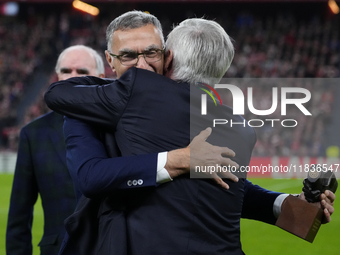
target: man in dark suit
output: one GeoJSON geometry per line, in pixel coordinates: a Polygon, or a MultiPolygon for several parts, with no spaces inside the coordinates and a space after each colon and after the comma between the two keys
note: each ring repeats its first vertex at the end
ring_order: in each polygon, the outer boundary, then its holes
{"type": "MultiPolygon", "coordinates": [[[[240,241],[239,224],[241,216],[264,221],[273,224],[277,218],[273,211],[274,202],[279,197],[278,193],[270,192],[251,184],[243,178],[237,183],[229,182],[230,190],[225,190],[204,179],[194,180],[183,174],[170,183],[163,184],[156,188],[152,187],[146,189],[134,190],[128,188],[140,185],[138,180],[131,180],[126,176],[117,179],[116,167],[112,166],[118,159],[106,159],[105,149],[94,137],[97,133],[83,123],[70,119],[65,124],[65,131],[68,147],[69,162],[78,187],[88,196],[106,196],[100,216],[99,232],[101,236],[96,252],[102,254],[118,254],[118,243],[114,242],[117,211],[123,211],[126,218],[126,225],[122,234],[127,236],[127,253],[135,254],[242,254],[240,241]],[[101,183],[101,189],[92,184],[101,183]]],[[[201,119],[199,93],[195,88],[191,89],[189,83],[177,83],[162,76],[138,69],[131,68],[116,81],[101,80],[89,77],[84,79],[74,79],[67,82],[52,85],[45,98],[54,109],[69,116],[79,118],[88,122],[98,122],[116,132],[116,141],[123,155],[138,155],[142,153],[151,153],[183,147],[205,126],[211,124],[211,119],[221,114],[239,123],[243,117],[232,115],[232,109],[224,107],[208,119],[201,119]],[[194,109],[191,113],[191,124],[189,111],[190,91],[194,94],[192,105],[194,109]],[[67,85],[69,93],[61,98],[61,93],[67,85]],[[102,86],[85,87],[76,85],[99,84],[102,86]]],[[[186,33],[175,36],[179,42],[189,30],[201,32],[206,40],[200,41],[199,48],[215,49],[219,52],[200,52],[201,58],[196,67],[206,64],[207,72],[200,76],[205,69],[193,68],[194,74],[186,77],[188,70],[181,76],[175,72],[178,62],[170,50],[166,64],[169,68],[168,76],[184,81],[196,82],[201,81],[211,84],[220,79],[230,64],[233,54],[229,51],[222,53],[226,47],[223,29],[213,22],[193,20],[183,24],[173,31],[186,33]],[[222,45],[206,45],[208,38],[222,38],[222,45]],[[209,65],[222,62],[220,70],[209,70],[209,65]],[[216,37],[203,31],[215,32],[216,37]],[[209,62],[210,55],[217,57],[209,62]]],[[[247,166],[250,160],[251,152],[256,140],[253,129],[248,126],[243,129],[237,128],[215,128],[209,141],[217,145],[231,147],[236,153],[235,161],[240,165],[247,166]]],[[[169,46],[176,56],[178,48],[169,46]]],[[[190,51],[185,49],[186,55],[191,56],[190,51]]],[[[195,138],[191,145],[192,150],[195,144],[195,138]]]]}
{"type": "MultiPolygon", "coordinates": [[[[66,152],[62,127],[63,125],[63,117],[52,111],[31,122],[22,128],[20,135],[18,154],[14,177],[9,210],[6,238],[6,251],[8,255],[27,255],[32,254],[32,240],[31,230],[33,218],[33,209],[39,193],[41,197],[44,214],[44,233],[40,243],[39,243],[41,254],[52,255],[58,253],[65,231],[63,223],[64,219],[72,213],[76,205],[76,201],[73,184],[68,171],[66,161],[66,152]]],[[[101,56],[91,48],[81,45],[66,48],[59,56],[55,69],[59,80],[64,80],[73,77],[89,75],[104,77],[104,65],[101,56]]]]}

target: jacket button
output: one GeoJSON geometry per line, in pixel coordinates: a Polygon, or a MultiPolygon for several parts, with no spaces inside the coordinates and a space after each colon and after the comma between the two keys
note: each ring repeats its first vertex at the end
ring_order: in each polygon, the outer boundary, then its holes
{"type": "Polygon", "coordinates": [[[138,182],[136,181],[138,180],[133,180],[132,183],[135,187],[136,186],[138,182]]]}
{"type": "Polygon", "coordinates": [[[132,185],[132,181],[130,180],[128,180],[127,183],[128,186],[131,186],[132,185]]]}
{"type": "Polygon", "coordinates": [[[143,180],[141,179],[138,180],[138,185],[142,185],[143,184],[143,180]]]}

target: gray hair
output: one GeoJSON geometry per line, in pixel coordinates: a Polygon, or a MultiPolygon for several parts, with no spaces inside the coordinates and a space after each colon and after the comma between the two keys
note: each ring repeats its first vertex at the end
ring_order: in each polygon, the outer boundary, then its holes
{"type": "Polygon", "coordinates": [[[139,28],[151,24],[155,26],[159,33],[161,38],[162,44],[163,47],[164,45],[164,38],[160,21],[153,15],[140,11],[129,11],[116,18],[111,22],[107,28],[106,33],[107,49],[110,51],[112,47],[112,41],[113,33],[118,30],[126,31],[126,30],[139,28]]]}
{"type": "Polygon", "coordinates": [[[81,45],[73,45],[75,46],[71,46],[63,50],[59,56],[55,67],[55,72],[58,73],[60,72],[60,62],[63,56],[68,52],[74,50],[82,49],[87,51],[95,60],[96,64],[96,69],[97,75],[104,74],[105,74],[105,71],[103,59],[99,54],[98,52],[91,48],[87,46],[81,45]]]}
{"type": "Polygon", "coordinates": [[[174,28],[168,36],[166,44],[166,53],[170,48],[173,52],[173,62],[172,66],[173,72],[171,76],[172,79],[192,83],[202,82],[212,85],[217,84],[230,66],[234,55],[234,47],[229,36],[221,26],[217,22],[198,18],[191,19],[187,19],[174,28]]]}

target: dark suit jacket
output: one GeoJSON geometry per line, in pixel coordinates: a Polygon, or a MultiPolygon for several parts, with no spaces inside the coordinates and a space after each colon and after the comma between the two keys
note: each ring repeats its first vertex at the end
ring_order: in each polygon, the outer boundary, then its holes
{"type": "Polygon", "coordinates": [[[58,253],[65,231],[63,223],[64,219],[74,211],[76,204],[76,200],[72,181],[66,165],[66,152],[62,129],[63,121],[62,115],[51,112],[27,124],[21,131],[19,145],[17,162],[15,171],[9,210],[6,238],[6,250],[8,255],[25,255],[32,254],[31,233],[31,229],[33,218],[33,208],[39,194],[40,194],[44,213],[44,233],[40,243],[41,254],[52,255],[58,253]]]}
{"type": "MultiPolygon", "coordinates": [[[[278,194],[266,191],[242,179],[237,183],[229,183],[230,187],[228,191],[222,189],[209,180],[199,179],[191,179],[187,176],[182,176],[169,183],[163,184],[156,188],[152,187],[125,193],[124,203],[129,254],[242,254],[240,239],[240,230],[239,226],[241,214],[246,217],[265,220],[271,223],[276,222],[273,213],[273,202],[278,194]],[[254,194],[263,196],[261,210],[252,201],[254,194]],[[243,207],[243,202],[248,204],[243,207]]],[[[232,108],[221,106],[216,115],[202,120],[200,113],[200,98],[200,93],[196,88],[192,89],[199,97],[194,96],[191,101],[192,110],[190,113],[190,84],[177,83],[164,77],[144,70],[132,68],[123,75],[120,80],[115,81],[101,80],[91,77],[70,80],[52,85],[45,98],[49,106],[64,114],[91,122],[100,121],[101,125],[116,131],[116,141],[123,155],[137,155],[143,153],[153,153],[187,146],[192,138],[205,128],[212,125],[211,119],[224,116],[238,122],[244,121],[241,116],[232,116],[232,108]],[[75,84],[105,84],[102,86],[83,86],[76,88],[75,84]]],[[[235,162],[246,167],[249,163],[252,149],[256,141],[255,133],[251,127],[239,128],[213,128],[213,134],[208,141],[216,145],[227,146],[236,152],[235,162]]],[[[81,149],[82,157],[88,159],[86,163],[70,169],[78,174],[92,170],[97,162],[98,156],[93,154],[93,148],[98,148],[93,142],[91,148],[84,149],[85,143],[81,141],[89,130],[73,122],[78,128],[65,125],[66,142],[74,148],[78,145],[78,153],[70,153],[70,161],[78,162],[81,149]],[[72,129],[77,131],[77,135],[72,134],[72,129]]],[[[110,225],[110,220],[103,219],[99,227],[113,230],[115,225],[110,225]]],[[[115,252],[114,246],[105,246],[105,252],[115,252]]],[[[105,164],[113,170],[112,164],[115,159],[108,159],[105,164]]],[[[111,205],[122,194],[110,196],[111,205]]],[[[106,240],[115,240],[109,238],[111,232],[107,232],[106,240]]],[[[115,211],[115,206],[111,206],[111,211],[115,211]]],[[[213,104],[209,101],[208,108],[213,104]]],[[[94,177],[96,183],[98,178],[94,177]]]]}

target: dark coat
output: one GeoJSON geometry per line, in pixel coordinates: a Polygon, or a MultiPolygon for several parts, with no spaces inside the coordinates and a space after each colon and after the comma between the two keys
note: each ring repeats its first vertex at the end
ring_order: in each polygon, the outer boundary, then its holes
{"type": "Polygon", "coordinates": [[[33,216],[33,208],[40,193],[44,215],[44,233],[40,243],[41,254],[51,255],[58,254],[59,249],[65,233],[63,222],[74,211],[76,204],[76,199],[72,181],[66,163],[66,152],[62,128],[63,124],[63,117],[55,112],[50,112],[33,121],[21,129],[18,154],[11,196],[6,237],[6,246],[7,254],[14,255],[25,255],[32,254],[31,231],[33,216]]]}
{"type": "MultiPolygon", "coordinates": [[[[103,161],[105,153],[94,137],[90,128],[86,124],[70,119],[65,124],[65,136],[67,140],[68,156],[71,165],[70,170],[82,192],[86,191],[88,195],[98,195],[97,189],[87,189],[82,184],[86,179],[101,186],[101,195],[107,195],[108,191],[114,192],[114,188],[120,190],[104,200],[106,210],[99,209],[98,227],[99,231],[96,250],[98,254],[168,254],[243,254],[240,241],[240,216],[263,220],[270,223],[276,222],[273,213],[273,202],[279,193],[269,192],[252,184],[243,177],[238,183],[228,182],[230,189],[225,191],[208,179],[192,179],[187,175],[182,176],[169,183],[163,184],[156,188],[155,185],[141,185],[141,190],[128,184],[131,178],[122,178],[116,174],[108,174],[115,179],[103,179],[103,173],[116,171],[115,159],[107,159],[103,161]],[[126,220],[123,231],[116,223],[117,213],[123,208],[123,212],[117,214],[126,220]],[[116,242],[116,235],[121,232],[126,237],[125,241],[116,242]],[[117,185],[109,187],[108,183],[114,181],[117,185]],[[119,248],[127,246],[127,251],[119,248]],[[260,195],[262,201],[257,204],[260,195]]],[[[53,84],[45,96],[49,107],[64,114],[91,123],[98,123],[114,132],[117,144],[123,155],[139,155],[143,153],[153,153],[185,147],[198,132],[212,125],[211,119],[223,116],[236,122],[244,121],[241,116],[232,115],[232,109],[221,105],[214,114],[203,119],[200,113],[200,91],[185,83],[177,83],[163,76],[140,69],[131,68],[117,81],[98,79],[94,77],[79,78],[53,84]],[[86,86],[92,84],[101,84],[98,86],[86,86]]],[[[255,131],[250,127],[240,128],[221,127],[213,129],[213,133],[208,141],[216,145],[229,147],[236,152],[235,161],[241,166],[248,166],[256,140],[255,131]]],[[[141,175],[135,174],[136,180],[147,182],[141,175]]],[[[87,244],[80,239],[81,246],[87,244]]],[[[209,102],[208,109],[213,104],[209,102]]]]}

